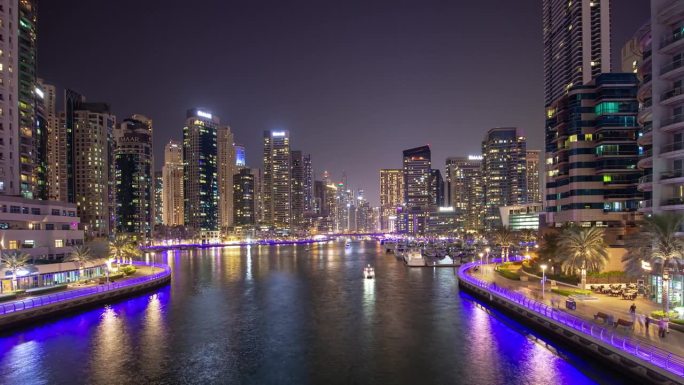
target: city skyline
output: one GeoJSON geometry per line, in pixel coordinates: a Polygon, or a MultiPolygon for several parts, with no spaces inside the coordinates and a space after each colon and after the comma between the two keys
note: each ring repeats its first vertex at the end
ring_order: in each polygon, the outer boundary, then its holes
{"type": "MultiPolygon", "coordinates": [[[[192,29],[192,24],[176,31],[165,23],[186,10],[180,7],[135,4],[146,17],[143,25],[133,14],[124,13],[127,1],[109,5],[84,3],[65,12],[57,3],[39,3],[38,12],[52,17],[38,17],[39,42],[38,73],[48,83],[57,85],[59,99],[63,88],[74,89],[94,100],[109,102],[116,117],[144,114],[155,122],[155,169],[161,169],[164,145],[171,139],[181,140],[185,110],[199,106],[208,108],[232,127],[236,141],[246,146],[247,165],[260,167],[262,130],[286,129],[292,133],[294,148],[305,149],[313,158],[317,179],[325,169],[337,180],[345,171],[354,186],[364,189],[373,206],[379,206],[378,169],[397,167],[400,158],[397,151],[430,143],[434,165],[443,171],[446,157],[477,154],[482,136],[492,127],[518,126],[527,134],[529,149],[542,149],[544,125],[542,63],[541,10],[538,4],[498,4],[516,13],[516,18],[493,18],[491,23],[473,24],[491,8],[491,1],[474,4],[399,4],[391,8],[384,3],[335,5],[329,12],[314,4],[305,16],[276,4],[266,13],[246,5],[208,4],[203,10],[208,22],[227,17],[231,22],[215,23],[216,29],[203,34],[192,29]],[[76,29],[108,46],[112,52],[120,52],[132,41],[137,63],[131,66],[119,59],[84,57],[93,39],[69,39],[74,44],[67,59],[60,55],[64,42],[76,29]],[[210,54],[199,65],[187,60],[165,60],[166,55],[177,55],[180,46],[210,54]],[[513,83],[504,89],[497,85],[502,82],[524,82],[530,91],[521,99],[513,83]],[[166,31],[183,34],[176,43],[159,43],[158,36],[166,31]],[[131,27],[120,34],[106,34],[107,28],[119,28],[129,20],[131,27]],[[253,25],[244,25],[239,15],[252,15],[253,25]],[[362,61],[371,70],[364,71],[349,58],[362,61]],[[312,21],[318,18],[333,26],[327,29],[312,21]],[[95,14],[109,14],[107,20],[86,17],[95,14]],[[481,36],[487,43],[477,45],[473,36],[481,36]],[[502,38],[505,31],[514,29],[519,33],[502,38]],[[302,20],[301,27],[291,27],[293,20],[302,20]],[[282,35],[283,27],[280,17],[289,20],[282,35]],[[353,152],[342,164],[337,160],[353,152]],[[517,45],[525,46],[524,51],[512,48],[517,45]],[[373,19],[363,16],[372,10],[373,19]],[[178,77],[178,71],[191,75],[178,77]]],[[[618,70],[620,47],[646,19],[648,1],[612,4],[613,70],[618,70]]]]}

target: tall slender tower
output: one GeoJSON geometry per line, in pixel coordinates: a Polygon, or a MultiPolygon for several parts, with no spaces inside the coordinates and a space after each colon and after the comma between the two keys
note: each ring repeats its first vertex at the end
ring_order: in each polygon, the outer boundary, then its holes
{"type": "Polygon", "coordinates": [[[301,151],[295,150],[291,152],[291,181],[292,185],[291,192],[291,209],[292,217],[291,221],[293,226],[300,226],[303,222],[305,207],[305,195],[304,186],[305,178],[304,157],[301,151]]]}
{"type": "Polygon", "coordinates": [[[431,152],[429,146],[422,146],[403,151],[404,202],[406,211],[402,214],[404,227],[400,229],[411,234],[421,234],[425,231],[427,218],[427,214],[431,207],[430,179],[431,171],[431,152]]]}
{"type": "Polygon", "coordinates": [[[308,213],[314,213],[314,173],[312,163],[311,156],[312,155],[308,154],[303,156],[304,178],[303,182],[304,198],[304,211],[308,213]]]}
{"type": "Polygon", "coordinates": [[[540,186],[540,160],[541,150],[527,150],[526,161],[527,185],[527,203],[542,203],[542,198],[540,186]]]}
{"type": "Polygon", "coordinates": [[[115,173],[116,231],[149,238],[153,230],[154,192],[152,145],[152,120],[142,115],[136,114],[124,120],[118,128],[114,130],[114,137],[116,146],[114,151],[115,173]]]}
{"type": "Polygon", "coordinates": [[[397,209],[403,205],[404,201],[404,185],[403,170],[399,169],[380,169],[380,194],[381,216],[381,228],[383,231],[396,232],[397,209]]]}
{"type": "Polygon", "coordinates": [[[185,225],[195,230],[201,239],[206,240],[219,237],[219,203],[217,133],[220,123],[219,118],[204,110],[196,108],[187,111],[186,125],[183,130],[184,187],[185,215],[185,225]]]}
{"type": "Polygon", "coordinates": [[[449,204],[458,212],[463,214],[464,218],[464,227],[467,232],[475,232],[481,230],[483,225],[484,205],[484,184],[482,174],[482,156],[476,155],[471,155],[466,157],[451,157],[447,159],[447,171],[450,181],[449,185],[451,200],[449,204]]]}
{"type": "Polygon", "coordinates": [[[172,140],[166,144],[164,162],[162,169],[163,188],[162,189],[162,221],[165,226],[177,226],[184,225],[184,179],[183,148],[180,142],[172,140]]]}
{"type": "Polygon", "coordinates": [[[489,230],[501,225],[499,207],[518,204],[523,204],[527,202],[527,174],[525,169],[527,152],[526,147],[526,139],[521,129],[510,127],[504,128],[493,128],[488,131],[482,143],[482,153],[483,157],[482,166],[483,177],[485,181],[484,187],[485,209],[485,228],[489,230]]]}
{"type": "Polygon", "coordinates": [[[610,26],[610,0],[542,0],[543,14],[544,63],[545,83],[545,106],[549,105],[555,100],[568,92],[571,87],[585,84],[601,73],[607,73],[611,71],[610,26]]]}
{"type": "Polygon", "coordinates": [[[290,161],[291,163],[289,131],[264,131],[264,153],[263,162],[264,166],[263,175],[263,187],[264,215],[266,223],[281,229],[288,229],[291,225],[291,201],[292,195],[291,190],[292,184],[291,180],[290,161]]]}
{"type": "Polygon", "coordinates": [[[218,164],[219,212],[220,229],[223,230],[233,225],[234,216],[233,183],[233,177],[237,172],[236,157],[236,153],[234,145],[234,136],[229,126],[223,126],[218,129],[218,164]]]}

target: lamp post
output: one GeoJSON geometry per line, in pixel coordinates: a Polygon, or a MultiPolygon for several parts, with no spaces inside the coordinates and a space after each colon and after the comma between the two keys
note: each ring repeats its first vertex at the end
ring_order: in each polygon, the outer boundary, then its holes
{"type": "Polygon", "coordinates": [[[547,267],[546,263],[539,266],[542,270],[543,275],[542,280],[542,299],[544,299],[545,285],[545,271],[547,267]]]}
{"type": "Polygon", "coordinates": [[[480,259],[481,270],[480,273],[483,274],[485,273],[483,271],[484,267],[482,261],[483,263],[483,253],[481,252],[479,253],[478,254],[478,255],[480,259]]]}
{"type": "Polygon", "coordinates": [[[489,263],[488,261],[490,250],[491,252],[491,248],[490,247],[486,247],[485,250],[486,255],[485,259],[487,264],[489,263]]]}

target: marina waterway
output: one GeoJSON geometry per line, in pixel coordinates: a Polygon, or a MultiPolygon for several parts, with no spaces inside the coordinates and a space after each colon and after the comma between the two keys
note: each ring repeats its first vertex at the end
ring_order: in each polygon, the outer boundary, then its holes
{"type": "Polygon", "coordinates": [[[453,268],[409,268],[390,254],[385,254],[379,242],[365,241],[346,247],[344,242],[308,245],[232,247],[162,251],[154,258],[173,267],[171,285],[130,298],[0,334],[0,384],[135,384],[142,383],[347,384],[617,384],[630,382],[575,353],[543,339],[524,326],[459,291],[453,268]],[[365,279],[363,269],[370,263],[374,268],[375,279],[365,279]]]}

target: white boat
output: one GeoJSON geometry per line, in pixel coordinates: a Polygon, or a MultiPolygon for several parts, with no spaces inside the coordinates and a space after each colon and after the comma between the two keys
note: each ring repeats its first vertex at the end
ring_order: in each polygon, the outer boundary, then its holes
{"type": "Polygon", "coordinates": [[[425,266],[425,261],[419,249],[410,249],[404,256],[404,260],[407,265],[410,266],[425,266]]]}
{"type": "Polygon", "coordinates": [[[369,265],[371,264],[368,264],[367,267],[364,268],[364,278],[369,279],[373,279],[375,275],[374,270],[374,268],[369,265]]]}
{"type": "Polygon", "coordinates": [[[397,245],[397,243],[393,241],[385,241],[384,244],[385,252],[388,253],[394,253],[396,249],[397,245]]]}

